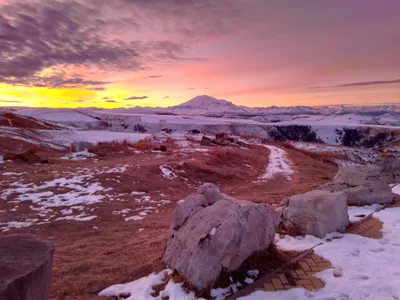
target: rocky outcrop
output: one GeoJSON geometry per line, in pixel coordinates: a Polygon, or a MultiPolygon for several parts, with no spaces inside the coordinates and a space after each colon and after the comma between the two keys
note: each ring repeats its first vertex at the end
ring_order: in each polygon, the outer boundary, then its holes
{"type": "Polygon", "coordinates": [[[93,143],[82,141],[78,141],[80,142],[72,142],[70,145],[70,151],[73,152],[80,152],[88,149],[93,146],[93,143]]]}
{"type": "Polygon", "coordinates": [[[375,165],[366,165],[364,166],[360,166],[344,167],[340,168],[337,174],[331,182],[319,187],[318,190],[323,190],[333,192],[343,192],[346,196],[348,205],[359,205],[359,206],[375,204],[387,204],[392,202],[394,196],[389,185],[385,181],[381,179],[382,173],[382,167],[375,165]]]}
{"type": "Polygon", "coordinates": [[[276,214],[272,207],[266,204],[261,205],[246,201],[238,200],[221,193],[215,185],[207,183],[200,187],[197,193],[189,196],[184,202],[177,207],[174,213],[166,251],[164,255],[163,260],[170,268],[176,270],[180,275],[184,276],[187,282],[199,290],[210,287],[218,278],[223,270],[228,272],[238,269],[243,262],[255,252],[265,249],[272,243],[275,235],[275,228],[276,214]]]}
{"type": "Polygon", "coordinates": [[[49,299],[49,295],[53,257],[54,249],[50,242],[43,241],[32,235],[11,235],[9,236],[0,237],[0,300],[38,300],[49,299]]]}
{"type": "Polygon", "coordinates": [[[48,163],[48,161],[47,157],[41,156],[36,153],[38,149],[33,148],[26,150],[22,151],[18,151],[6,153],[4,156],[4,160],[19,161],[33,163],[48,163]]]}
{"type": "Polygon", "coordinates": [[[281,215],[283,230],[289,233],[294,233],[298,235],[311,235],[322,238],[328,233],[343,229],[349,225],[349,219],[346,195],[343,193],[333,193],[326,191],[319,191],[315,190],[304,194],[295,195],[287,198],[285,198],[282,203],[284,205],[277,210],[281,215]]]}

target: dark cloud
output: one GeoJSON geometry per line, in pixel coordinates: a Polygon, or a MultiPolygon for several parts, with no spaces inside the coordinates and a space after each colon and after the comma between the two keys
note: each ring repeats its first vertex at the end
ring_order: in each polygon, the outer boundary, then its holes
{"type": "Polygon", "coordinates": [[[155,78],[160,78],[164,76],[161,75],[153,75],[149,76],[144,77],[146,78],[152,79],[155,78]]]}
{"type": "Polygon", "coordinates": [[[101,99],[106,100],[110,99],[108,98],[110,97],[104,97],[101,99]]]}
{"type": "Polygon", "coordinates": [[[190,88],[185,88],[188,90],[194,90],[196,88],[192,87],[190,88]]]}
{"type": "Polygon", "coordinates": [[[169,97],[170,96],[165,96],[161,99],[168,99],[169,97]]]}
{"type": "Polygon", "coordinates": [[[95,91],[104,91],[107,89],[104,87],[90,87],[92,88],[87,88],[87,89],[95,91]]]}
{"type": "Polygon", "coordinates": [[[331,88],[351,87],[357,86],[361,86],[380,85],[389,84],[400,83],[400,79],[396,79],[398,80],[380,81],[374,81],[356,82],[350,83],[332,86],[324,86],[310,87],[310,89],[314,89],[331,88]]]}
{"type": "MultiPolygon", "coordinates": [[[[163,60],[179,60],[185,49],[183,45],[168,41],[151,41],[147,42],[114,38],[110,35],[105,34],[113,28],[121,24],[121,20],[115,17],[105,17],[96,1],[81,2],[74,0],[66,2],[45,0],[38,2],[14,2],[0,7],[0,59],[1,63],[0,74],[0,82],[38,86],[55,87],[61,87],[101,85],[106,83],[85,81],[81,78],[70,78],[63,80],[48,78],[38,75],[44,69],[54,67],[62,69],[66,66],[80,66],[105,70],[140,70],[147,62],[163,60]]],[[[125,20],[125,26],[134,26],[133,22],[129,23],[125,20]]],[[[118,5],[116,4],[110,8],[116,9],[118,5]]]]}
{"type": "Polygon", "coordinates": [[[149,97],[147,96],[133,96],[131,97],[123,99],[126,100],[139,100],[146,99],[149,97]]]}
{"type": "Polygon", "coordinates": [[[104,102],[112,103],[116,103],[116,101],[114,100],[107,100],[104,102]]]}

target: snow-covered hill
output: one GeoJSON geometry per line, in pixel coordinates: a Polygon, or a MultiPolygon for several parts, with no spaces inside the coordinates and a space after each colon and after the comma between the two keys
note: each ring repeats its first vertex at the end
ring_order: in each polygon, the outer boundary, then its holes
{"type": "Polygon", "coordinates": [[[232,114],[248,114],[248,110],[244,107],[238,106],[229,101],[225,100],[219,99],[205,95],[201,95],[194,98],[177,106],[170,107],[166,110],[176,113],[181,114],[190,114],[209,115],[232,114]]]}

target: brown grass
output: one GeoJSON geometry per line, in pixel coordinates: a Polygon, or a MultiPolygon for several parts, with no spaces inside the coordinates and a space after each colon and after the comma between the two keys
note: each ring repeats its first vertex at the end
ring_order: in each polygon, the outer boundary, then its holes
{"type": "Polygon", "coordinates": [[[88,151],[95,154],[99,156],[105,156],[112,155],[125,154],[123,155],[131,154],[133,151],[132,143],[129,142],[125,140],[123,141],[100,142],[95,145],[91,147],[90,147],[88,151]]]}
{"type": "Polygon", "coordinates": [[[147,138],[134,143],[127,140],[119,141],[104,142],[100,142],[90,148],[89,152],[96,154],[100,156],[115,155],[121,154],[125,155],[129,155],[134,154],[134,150],[144,151],[148,151],[158,149],[161,145],[165,145],[169,149],[176,148],[175,141],[169,137],[164,143],[160,144],[154,142],[151,138],[147,138]]]}
{"type": "Polygon", "coordinates": [[[218,147],[214,147],[208,152],[212,157],[213,162],[220,164],[221,162],[228,163],[234,163],[249,164],[253,166],[257,166],[260,161],[256,155],[251,150],[236,148],[218,147]]]}
{"type": "Polygon", "coordinates": [[[141,140],[131,145],[134,148],[138,150],[145,151],[153,150],[154,149],[158,147],[159,147],[159,145],[155,143],[152,139],[148,138],[141,140]]]}
{"type": "Polygon", "coordinates": [[[168,138],[160,145],[162,145],[166,146],[167,150],[174,149],[175,149],[179,148],[174,139],[170,137],[166,137],[168,138]]]}
{"type": "Polygon", "coordinates": [[[254,149],[243,149],[235,148],[215,147],[209,150],[208,155],[203,155],[194,159],[188,160],[177,166],[177,169],[185,171],[186,177],[194,180],[197,182],[210,182],[218,184],[225,182],[229,182],[231,183],[244,178],[256,178],[266,166],[268,156],[267,156],[265,147],[254,149]],[[243,166],[246,164],[251,165],[251,168],[243,166]]]}

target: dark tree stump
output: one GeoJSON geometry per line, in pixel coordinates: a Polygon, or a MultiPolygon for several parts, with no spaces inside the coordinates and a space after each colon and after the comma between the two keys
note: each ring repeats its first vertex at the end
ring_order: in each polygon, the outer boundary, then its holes
{"type": "Polygon", "coordinates": [[[53,246],[50,242],[44,241],[33,235],[25,234],[20,235],[12,235],[0,237],[0,300],[45,300],[49,299],[50,284],[54,250],[53,246]]]}

